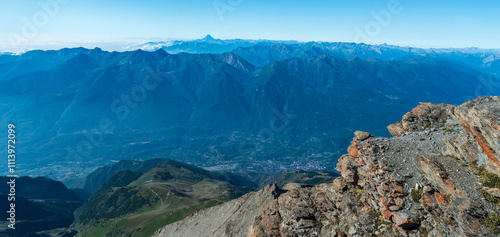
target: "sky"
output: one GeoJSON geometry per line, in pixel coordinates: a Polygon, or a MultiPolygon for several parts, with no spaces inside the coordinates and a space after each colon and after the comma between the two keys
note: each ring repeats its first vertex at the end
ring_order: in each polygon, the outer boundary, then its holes
{"type": "Polygon", "coordinates": [[[434,1],[428,0],[332,0],[325,1],[313,0],[265,0],[142,0],[38,0],[0,0],[0,51],[17,51],[25,49],[43,49],[78,46],[89,47],[97,46],[116,50],[130,43],[144,41],[156,41],[170,39],[199,39],[210,33],[214,38],[227,39],[234,38],[311,41],[352,42],[374,44],[387,44],[428,48],[468,47],[491,48],[500,48],[500,1],[486,0],[481,1],[449,0],[434,1]]]}

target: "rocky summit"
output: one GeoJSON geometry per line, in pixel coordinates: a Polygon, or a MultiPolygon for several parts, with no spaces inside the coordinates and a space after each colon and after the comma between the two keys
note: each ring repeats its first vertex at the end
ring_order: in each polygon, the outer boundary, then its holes
{"type": "Polygon", "coordinates": [[[500,232],[500,157],[500,97],[481,97],[458,106],[442,104],[422,103],[404,116],[403,120],[387,127],[394,137],[388,138],[373,137],[370,133],[357,131],[346,154],[340,158],[336,169],[342,174],[332,182],[315,186],[289,185],[282,190],[271,186],[216,207],[196,213],[184,220],[164,227],[156,232],[156,236],[211,236],[215,233],[220,236],[416,236],[497,236],[500,232]],[[254,204],[260,200],[264,201],[259,205],[254,204]]]}

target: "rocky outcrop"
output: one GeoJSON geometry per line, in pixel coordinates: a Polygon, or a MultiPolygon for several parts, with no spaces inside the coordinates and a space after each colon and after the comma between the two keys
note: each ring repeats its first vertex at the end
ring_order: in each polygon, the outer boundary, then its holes
{"type": "Polygon", "coordinates": [[[464,104],[456,109],[454,113],[455,117],[466,132],[466,134],[447,140],[447,144],[449,148],[449,153],[459,157],[464,157],[470,160],[477,160],[478,165],[483,165],[488,170],[500,176],[500,159],[499,155],[500,149],[500,101],[499,97],[488,97],[477,99],[464,104]]]}
{"type": "MultiPolygon", "coordinates": [[[[267,200],[247,228],[247,234],[252,237],[265,236],[497,236],[500,224],[500,198],[499,158],[500,150],[500,97],[482,97],[459,106],[423,103],[404,116],[402,121],[388,127],[394,138],[376,138],[365,132],[356,132],[347,153],[339,159],[337,169],[342,175],[330,183],[307,187],[295,184],[287,186],[287,190],[267,200]]],[[[229,219],[237,223],[248,223],[248,219],[229,219]]],[[[223,235],[187,235],[185,236],[223,236],[223,235]]],[[[200,228],[193,224],[188,227],[192,230],[200,228]]],[[[236,200],[224,205],[232,205],[241,201],[236,200]]],[[[208,218],[198,216],[198,220],[204,219],[208,223],[208,218]]],[[[217,220],[213,220],[214,225],[218,225],[217,220]]]]}
{"type": "Polygon", "coordinates": [[[500,175],[500,158],[498,154],[500,147],[500,102],[499,97],[481,97],[457,107],[450,105],[426,103],[422,103],[411,111],[404,115],[402,121],[388,126],[388,130],[395,136],[400,136],[408,133],[425,131],[427,129],[437,129],[449,132],[456,130],[461,131],[465,131],[465,133],[458,136],[449,136],[444,139],[447,146],[446,155],[457,157],[462,157],[468,161],[477,161],[479,165],[484,165],[487,170],[500,175]]]}
{"type": "Polygon", "coordinates": [[[442,104],[424,103],[420,103],[420,105],[413,109],[409,112],[404,115],[402,121],[398,122],[387,127],[390,133],[394,136],[400,136],[408,132],[413,132],[425,130],[427,128],[437,128],[442,127],[448,125],[447,122],[451,121],[452,114],[455,107],[451,105],[442,104]]]}
{"type": "MultiPolygon", "coordinates": [[[[498,172],[499,135],[500,101],[498,97],[480,98],[457,107],[451,105],[423,103],[404,116],[402,121],[388,127],[394,138],[375,138],[360,132],[356,133],[347,154],[340,158],[337,169],[343,175],[330,184],[319,185],[315,187],[292,190],[283,194],[272,204],[265,207],[262,215],[256,217],[249,230],[249,236],[428,236],[483,236],[494,235],[491,227],[483,224],[491,212],[500,213],[498,205],[487,201],[476,187],[482,188],[478,178],[467,163],[476,161],[488,171],[498,172]]],[[[494,196],[498,194],[496,189],[487,188],[487,192],[494,196]]]]}

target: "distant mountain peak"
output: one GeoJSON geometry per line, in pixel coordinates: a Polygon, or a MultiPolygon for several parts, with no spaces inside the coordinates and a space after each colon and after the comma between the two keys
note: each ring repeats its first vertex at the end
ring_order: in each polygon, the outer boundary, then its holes
{"type": "Polygon", "coordinates": [[[160,56],[164,56],[163,57],[168,55],[168,51],[167,53],[163,48],[159,48],[158,50],[154,51],[155,54],[160,56]]]}
{"type": "Polygon", "coordinates": [[[209,34],[208,34],[201,40],[208,41],[214,40],[214,38],[209,34]]]}

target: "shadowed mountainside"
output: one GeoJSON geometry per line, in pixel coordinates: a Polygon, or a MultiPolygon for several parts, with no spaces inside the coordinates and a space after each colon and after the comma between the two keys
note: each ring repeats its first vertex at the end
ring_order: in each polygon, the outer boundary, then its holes
{"type": "Polygon", "coordinates": [[[30,175],[47,175],[59,180],[67,180],[90,173],[96,167],[110,164],[114,157],[121,159],[145,159],[153,157],[165,157],[214,170],[224,170],[240,173],[249,172],[280,173],[297,169],[313,170],[333,168],[342,151],[350,144],[346,141],[355,128],[371,131],[378,136],[389,135],[383,127],[420,101],[459,104],[485,89],[494,94],[500,85],[484,80],[488,75],[460,64],[423,58],[394,61],[366,60],[355,58],[347,60],[327,55],[314,56],[306,59],[293,58],[256,67],[234,54],[224,53],[219,55],[201,54],[197,55],[182,53],[174,55],[162,51],[105,52],[98,49],[73,48],[54,51],[33,51],[20,55],[0,55],[0,87],[2,122],[16,121],[19,128],[19,143],[24,147],[19,154],[33,162],[20,164],[30,175]]]}
{"type": "Polygon", "coordinates": [[[10,196],[10,185],[7,183],[12,179],[7,177],[0,177],[0,182],[5,185],[0,186],[0,204],[5,214],[12,203],[15,205],[15,216],[16,220],[15,229],[7,228],[7,222],[2,222],[3,228],[0,229],[0,234],[7,234],[10,236],[37,236],[36,232],[46,231],[58,228],[68,228],[74,220],[73,211],[83,203],[73,191],[66,188],[60,181],[56,181],[40,177],[36,178],[26,177],[22,177],[15,179],[15,196],[10,196]],[[13,202],[9,201],[9,197],[14,197],[13,202]]]}

